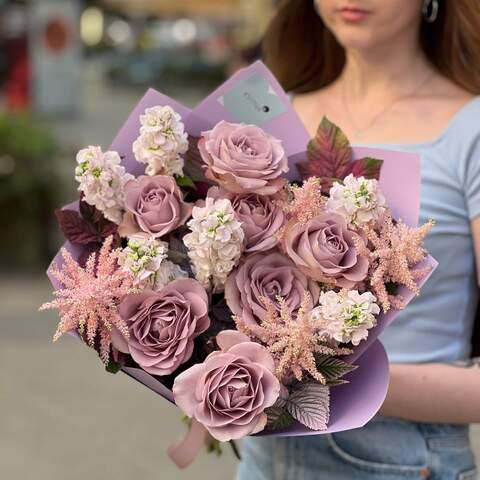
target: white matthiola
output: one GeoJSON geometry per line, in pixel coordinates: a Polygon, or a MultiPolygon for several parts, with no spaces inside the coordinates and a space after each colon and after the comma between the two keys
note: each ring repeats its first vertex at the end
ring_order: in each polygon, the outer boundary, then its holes
{"type": "Polygon", "coordinates": [[[165,260],[160,264],[160,268],[156,271],[153,287],[154,290],[160,290],[169,283],[175,280],[180,278],[184,278],[188,277],[188,273],[186,272],[178,265],[169,260],[165,260]]]}
{"type": "Polygon", "coordinates": [[[188,136],[184,129],[184,125],[179,114],[173,110],[170,106],[156,106],[146,109],[144,114],[140,116],[141,127],[139,136],[133,144],[133,152],[137,161],[146,164],[146,173],[153,176],[158,174],[173,175],[183,175],[183,160],[180,155],[186,152],[188,148],[188,136]]]}
{"type": "Polygon", "coordinates": [[[233,207],[228,199],[215,200],[207,196],[204,207],[194,206],[192,213],[192,218],[188,223],[191,232],[184,236],[183,242],[189,250],[188,254],[196,277],[207,289],[212,286],[215,292],[222,292],[227,277],[240,258],[242,252],[244,233],[239,222],[235,218],[233,207]]]}
{"type": "Polygon", "coordinates": [[[328,210],[342,215],[351,226],[358,227],[373,220],[377,220],[386,207],[386,201],[378,186],[378,181],[374,179],[366,179],[362,177],[355,178],[352,173],[344,179],[343,184],[335,182],[331,188],[329,194],[329,198],[326,205],[328,210]]]}
{"type": "Polygon", "coordinates": [[[113,151],[102,152],[101,148],[97,146],[90,146],[79,151],[76,158],[78,164],[75,170],[75,178],[79,183],[78,190],[83,192],[85,201],[91,205],[95,206],[109,220],[117,224],[121,224],[124,204],[124,186],[127,181],[135,178],[130,174],[125,172],[125,168],[120,164],[121,160],[119,154],[113,151]]]}
{"type": "Polygon", "coordinates": [[[380,309],[376,302],[376,298],[371,292],[365,292],[361,294],[356,290],[343,290],[340,292],[329,291],[320,293],[319,306],[313,309],[311,313],[314,317],[321,319],[324,326],[324,333],[335,340],[343,343],[350,342],[354,345],[358,345],[360,342],[368,337],[368,330],[376,325],[376,315],[380,314],[380,309]]]}
{"type": "Polygon", "coordinates": [[[148,284],[151,286],[155,285],[156,275],[167,257],[168,247],[167,243],[144,234],[137,234],[130,237],[127,245],[120,254],[119,259],[119,263],[125,271],[131,273],[134,277],[136,285],[144,285],[148,284]]]}

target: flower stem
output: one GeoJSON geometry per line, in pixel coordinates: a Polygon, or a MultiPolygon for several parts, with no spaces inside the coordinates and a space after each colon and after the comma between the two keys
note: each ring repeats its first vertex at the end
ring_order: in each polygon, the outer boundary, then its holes
{"type": "Polygon", "coordinates": [[[235,456],[239,461],[241,460],[241,456],[238,448],[237,445],[234,440],[230,440],[229,443],[235,456]]]}

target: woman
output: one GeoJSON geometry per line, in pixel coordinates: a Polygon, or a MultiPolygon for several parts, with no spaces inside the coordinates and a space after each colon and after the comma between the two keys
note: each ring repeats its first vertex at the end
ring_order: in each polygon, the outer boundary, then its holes
{"type": "Polygon", "coordinates": [[[294,105],[312,136],[323,114],[340,125],[352,142],[419,153],[422,158],[422,185],[420,222],[433,217],[438,223],[427,240],[427,247],[440,264],[418,297],[381,336],[391,362],[391,383],[387,397],[379,415],[363,428],[334,434],[292,438],[250,438],[245,441],[243,458],[238,475],[239,480],[279,479],[326,479],[330,480],[424,478],[443,480],[477,478],[468,436],[468,423],[480,422],[480,368],[468,364],[470,342],[478,296],[478,273],[480,269],[480,96],[480,8],[474,0],[291,0],[284,3],[271,23],[264,42],[266,61],[286,89],[295,93],[294,105]]]}

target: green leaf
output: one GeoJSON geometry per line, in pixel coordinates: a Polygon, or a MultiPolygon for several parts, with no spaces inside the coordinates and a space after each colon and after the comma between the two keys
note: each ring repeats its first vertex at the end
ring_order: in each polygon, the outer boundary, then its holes
{"type": "Polygon", "coordinates": [[[196,189],[195,183],[194,183],[190,177],[186,176],[179,176],[175,177],[177,185],[181,187],[187,187],[196,189]]]}
{"type": "Polygon", "coordinates": [[[398,291],[398,284],[393,282],[387,282],[386,284],[385,282],[385,287],[389,295],[397,295],[398,291]]]}
{"type": "Polygon", "coordinates": [[[349,381],[341,379],[331,379],[333,380],[328,380],[326,381],[326,385],[330,387],[341,385],[349,383],[349,381]]]}
{"type": "Polygon", "coordinates": [[[121,364],[110,359],[108,364],[105,366],[105,370],[110,373],[114,374],[118,373],[121,369],[121,364]]]}
{"type": "Polygon", "coordinates": [[[313,430],[317,431],[326,429],[328,424],[330,411],[330,400],[329,387],[316,382],[299,383],[298,389],[291,392],[287,400],[286,406],[287,410],[295,420],[313,430]]]}
{"type": "Polygon", "coordinates": [[[364,157],[364,158],[352,161],[350,165],[350,172],[356,177],[362,176],[368,179],[379,179],[381,167],[383,163],[383,160],[377,159],[370,157],[364,157]]]}
{"type": "Polygon", "coordinates": [[[276,430],[283,429],[289,426],[294,420],[290,413],[283,408],[277,406],[273,406],[266,409],[265,412],[267,415],[267,420],[266,429],[271,430],[276,430]]]}
{"type": "Polygon", "coordinates": [[[325,355],[321,354],[317,354],[315,357],[317,370],[326,378],[327,384],[334,385],[339,383],[334,383],[346,374],[356,369],[357,366],[348,363],[338,358],[325,355]]]}
{"type": "Polygon", "coordinates": [[[334,178],[343,179],[349,172],[352,152],[348,138],[339,127],[331,122],[324,116],[315,136],[307,145],[307,162],[300,163],[297,165],[299,172],[303,179],[315,176],[320,178],[323,186],[327,189],[331,187],[334,178]]]}
{"type": "Polygon", "coordinates": [[[223,454],[220,441],[217,440],[213,438],[206,444],[206,450],[208,454],[214,453],[219,457],[223,454]]]}

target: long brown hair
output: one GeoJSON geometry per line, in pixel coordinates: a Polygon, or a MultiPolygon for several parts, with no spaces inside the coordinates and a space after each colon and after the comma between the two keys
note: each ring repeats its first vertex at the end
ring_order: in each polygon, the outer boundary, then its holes
{"type": "MultiPolygon", "coordinates": [[[[263,41],[263,53],[266,63],[286,90],[298,93],[319,89],[331,83],[341,73],[345,60],[345,53],[343,48],[324,24],[314,7],[314,0],[284,0],[270,24],[263,41]]],[[[434,23],[422,22],[420,37],[421,46],[430,61],[442,74],[473,94],[480,94],[480,8],[475,0],[440,0],[439,16],[434,23]]]]}

